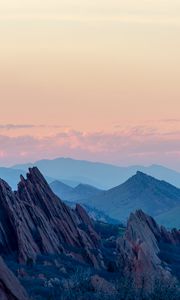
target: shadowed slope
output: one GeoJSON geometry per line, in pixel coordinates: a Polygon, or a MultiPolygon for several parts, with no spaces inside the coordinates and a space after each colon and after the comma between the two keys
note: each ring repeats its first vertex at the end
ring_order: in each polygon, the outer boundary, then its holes
{"type": "Polygon", "coordinates": [[[97,196],[89,199],[88,204],[92,206],[109,214],[110,217],[121,220],[126,220],[131,212],[137,209],[141,209],[154,217],[166,212],[171,209],[180,205],[180,189],[177,188],[163,181],[158,180],[141,172],[137,172],[137,173],[123,184],[104,192],[97,196]]]}

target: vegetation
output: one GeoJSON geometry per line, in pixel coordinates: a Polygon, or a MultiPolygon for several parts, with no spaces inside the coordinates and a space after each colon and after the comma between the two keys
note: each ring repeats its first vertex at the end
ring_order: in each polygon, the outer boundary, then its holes
{"type": "Polygon", "coordinates": [[[179,289],[176,281],[170,280],[168,281],[163,279],[155,282],[153,292],[148,294],[144,288],[138,289],[132,279],[126,278],[112,266],[111,271],[109,268],[108,272],[96,271],[88,266],[80,263],[63,255],[40,255],[35,264],[28,263],[25,265],[20,265],[14,261],[13,257],[6,262],[8,265],[18,277],[30,296],[32,300],[101,300],[179,300],[179,289]],[[91,277],[96,274],[112,283],[116,290],[114,293],[109,293],[95,290],[91,283],[91,277]]]}

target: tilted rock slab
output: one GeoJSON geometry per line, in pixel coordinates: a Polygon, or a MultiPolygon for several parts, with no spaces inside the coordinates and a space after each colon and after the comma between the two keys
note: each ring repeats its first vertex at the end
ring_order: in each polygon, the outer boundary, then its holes
{"type": "Polygon", "coordinates": [[[72,210],[59,199],[52,191],[43,176],[37,168],[30,168],[26,179],[22,176],[16,192],[13,192],[9,186],[5,181],[0,180],[0,254],[17,253],[18,260],[25,263],[29,259],[35,259],[38,254],[51,254],[70,253],[74,255],[73,250],[69,250],[74,248],[80,250],[82,256],[81,260],[89,263],[98,268],[103,264],[101,254],[95,255],[93,250],[97,250],[100,244],[100,238],[95,232],[93,228],[93,224],[91,220],[84,210],[84,209],[78,206],[76,210],[72,210]],[[80,225],[84,224],[85,229],[80,225]]]}
{"type": "Polygon", "coordinates": [[[149,290],[153,289],[155,281],[159,279],[170,280],[173,278],[168,267],[162,266],[162,262],[159,257],[160,251],[160,242],[171,244],[180,245],[180,231],[176,230],[169,232],[165,228],[161,227],[155,222],[153,218],[147,215],[143,211],[139,210],[130,215],[128,222],[126,231],[125,236],[117,240],[118,261],[117,261],[119,268],[123,272],[125,276],[129,276],[136,287],[143,288],[149,290]]]}

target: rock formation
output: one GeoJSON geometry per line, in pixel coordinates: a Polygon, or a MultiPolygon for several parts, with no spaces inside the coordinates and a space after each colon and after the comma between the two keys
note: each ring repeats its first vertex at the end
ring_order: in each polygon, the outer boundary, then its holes
{"type": "Polygon", "coordinates": [[[118,265],[119,267],[125,275],[130,277],[135,285],[140,288],[144,288],[149,290],[153,289],[154,282],[162,278],[165,280],[173,279],[172,278],[170,266],[162,262],[160,258],[161,250],[161,245],[171,244],[174,245],[180,245],[180,231],[174,230],[170,232],[164,228],[157,225],[153,218],[147,215],[140,210],[131,214],[128,223],[126,231],[125,236],[117,241],[118,257],[118,265]]]}
{"type": "MultiPolygon", "coordinates": [[[[34,260],[38,254],[46,253],[50,254],[55,253],[69,253],[68,248],[79,250],[83,250],[81,261],[92,263],[94,266],[98,267],[102,264],[99,255],[94,255],[91,250],[97,249],[100,240],[97,234],[95,234],[91,220],[82,208],[78,206],[75,211],[66,206],[51,190],[44,178],[37,168],[32,168],[27,175],[27,179],[21,176],[21,180],[18,186],[17,192],[13,192],[6,182],[0,179],[0,215],[2,216],[0,220],[0,253],[8,254],[9,253],[17,253],[18,260],[25,263],[29,258],[34,260]],[[87,229],[86,231],[81,224],[86,225],[87,229]]],[[[73,249],[70,254],[74,255],[73,249]]]]}

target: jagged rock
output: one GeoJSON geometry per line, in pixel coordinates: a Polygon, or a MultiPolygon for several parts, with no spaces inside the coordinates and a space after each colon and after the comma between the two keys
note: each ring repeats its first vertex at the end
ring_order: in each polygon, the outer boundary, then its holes
{"type": "Polygon", "coordinates": [[[3,300],[28,300],[28,296],[27,296],[25,291],[17,279],[13,274],[7,267],[4,262],[2,258],[0,256],[0,299],[3,300]]]}
{"type": "Polygon", "coordinates": [[[19,261],[26,262],[29,258],[34,260],[38,254],[45,253],[69,253],[68,247],[73,247],[80,250],[82,258],[81,260],[85,262],[89,262],[98,266],[101,261],[98,256],[91,255],[91,250],[98,247],[100,238],[94,231],[92,222],[81,206],[75,211],[66,206],[51,190],[45,179],[37,168],[32,168],[27,175],[27,180],[22,175],[17,192],[13,192],[6,182],[0,179],[0,214],[2,217],[0,220],[0,253],[8,253],[17,252],[19,261]],[[88,230],[84,230],[82,225],[83,223],[88,230]]]}
{"type": "Polygon", "coordinates": [[[81,205],[77,204],[76,207],[76,212],[83,223],[89,225],[89,226],[93,226],[93,225],[92,218],[91,220],[88,214],[87,214],[85,210],[81,205]]]}
{"type": "Polygon", "coordinates": [[[125,275],[131,277],[135,285],[141,288],[152,290],[155,280],[159,278],[163,278],[168,280],[171,276],[169,268],[162,267],[162,262],[159,257],[160,251],[160,243],[162,242],[170,244],[180,244],[179,235],[179,231],[175,231],[169,232],[164,228],[158,226],[154,219],[139,210],[134,213],[130,215],[126,231],[125,236],[117,241],[118,257],[118,262],[119,268],[123,271],[125,275]]]}

